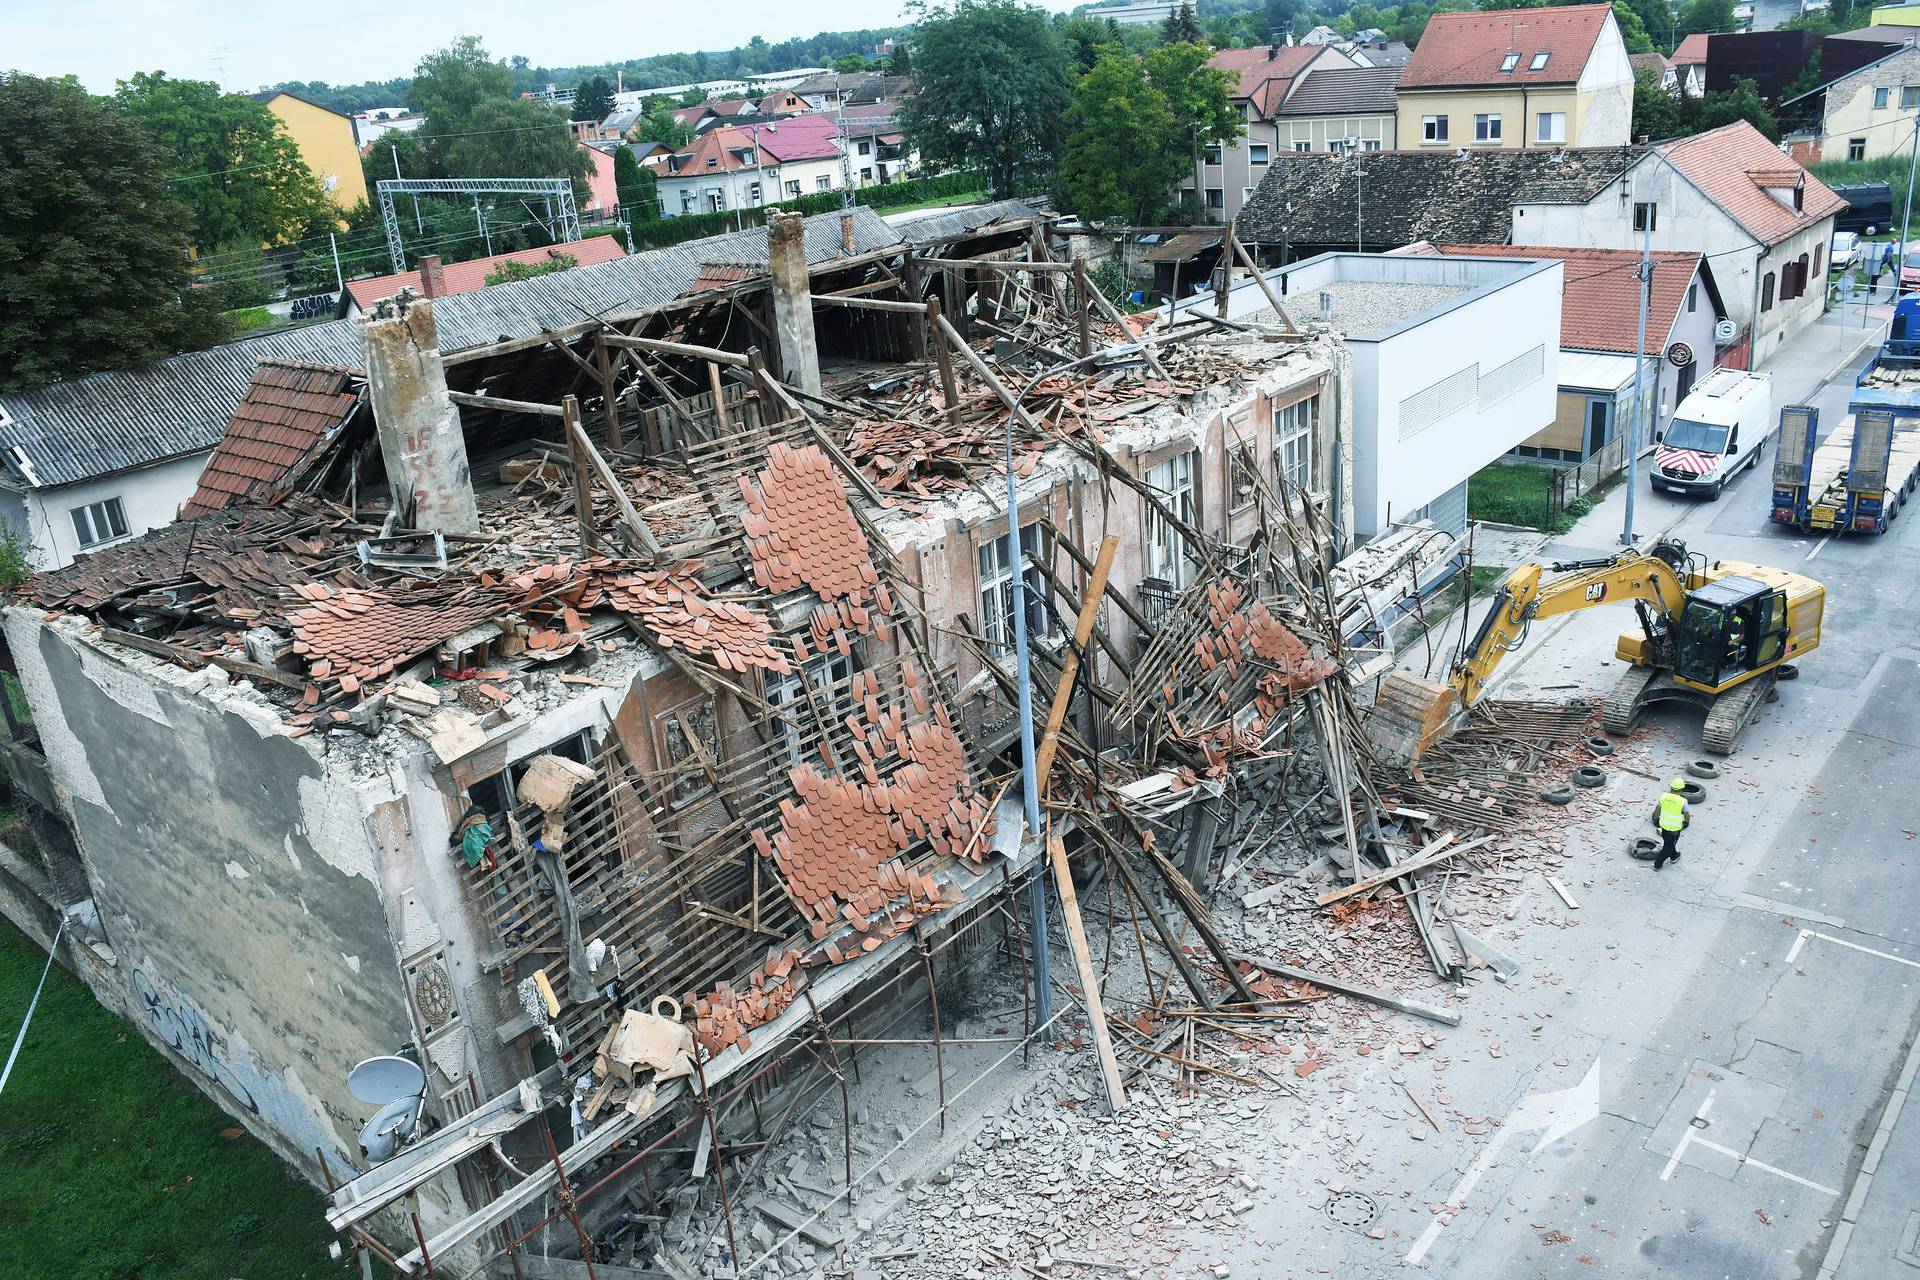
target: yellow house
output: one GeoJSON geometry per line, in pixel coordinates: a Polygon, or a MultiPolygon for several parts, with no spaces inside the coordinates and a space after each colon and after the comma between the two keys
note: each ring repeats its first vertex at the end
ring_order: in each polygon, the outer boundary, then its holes
{"type": "Polygon", "coordinates": [[[1875,6],[1872,11],[1872,23],[1876,25],[1920,26],[1920,4],[1896,4],[1875,6]]]}
{"type": "Polygon", "coordinates": [[[361,165],[357,127],[352,118],[284,91],[265,91],[248,96],[268,107],[284,124],[302,157],[334,204],[344,211],[368,197],[361,165]]]}
{"type": "Polygon", "coordinates": [[[1616,146],[1630,141],[1634,72],[1609,4],[1589,4],[1501,11],[1447,12],[1433,15],[1397,86],[1397,135],[1399,148],[1542,148],[1616,146]]]}

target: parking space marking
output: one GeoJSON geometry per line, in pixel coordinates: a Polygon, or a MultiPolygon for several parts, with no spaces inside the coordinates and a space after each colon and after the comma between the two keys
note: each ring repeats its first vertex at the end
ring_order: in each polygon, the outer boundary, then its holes
{"type": "Polygon", "coordinates": [[[1818,938],[1834,944],[1913,968],[1920,969],[1920,962],[1809,929],[1800,929],[1784,961],[1790,965],[1798,959],[1809,938],[1818,938]]]}
{"type": "Polygon", "coordinates": [[[1792,1182],[1835,1197],[1840,1195],[1838,1189],[1828,1187],[1784,1170],[1701,1136],[1703,1124],[1715,1101],[1715,1090],[1710,1089],[1675,1147],[1660,1176],[1661,1182],[1670,1180],[1686,1152],[1692,1147],[1697,1146],[1731,1157],[1741,1164],[1770,1173],[1792,1182]]]}
{"type": "MultiPolygon", "coordinates": [[[[1693,1143],[1700,1126],[1691,1122],[1681,1137],[1660,1176],[1662,1182],[1670,1179],[1688,1146],[1693,1143]]],[[[1703,1121],[1710,1110],[1715,1099],[1715,1090],[1710,1089],[1693,1117],[1694,1122],[1703,1121]]]]}
{"type": "Polygon", "coordinates": [[[1816,1183],[1758,1160],[1750,1156],[1704,1138],[1695,1138],[1692,1145],[1703,1147],[1734,1158],[1741,1164],[1757,1168],[1798,1184],[1836,1197],[1840,1195],[1839,1190],[1816,1183]]]}

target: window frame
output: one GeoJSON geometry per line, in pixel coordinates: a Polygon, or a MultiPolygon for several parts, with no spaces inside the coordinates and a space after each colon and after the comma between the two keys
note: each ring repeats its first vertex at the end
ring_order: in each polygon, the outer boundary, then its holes
{"type": "Polygon", "coordinates": [[[1536,113],[1536,142],[1553,145],[1566,145],[1566,111],[1543,111],[1536,113]],[[1555,122],[1556,127],[1549,129],[1549,121],[1555,122]]]}
{"type": "Polygon", "coordinates": [[[1440,145],[1449,142],[1448,114],[1430,114],[1422,116],[1422,145],[1440,145]]]}
{"type": "MultiPolygon", "coordinates": [[[[853,710],[849,680],[861,669],[852,657],[832,649],[809,658],[799,666],[805,670],[805,686],[823,701],[821,716],[831,726],[853,710]],[[837,696],[832,690],[835,685],[843,686],[837,696]]],[[[809,754],[801,744],[802,728],[791,715],[781,714],[785,707],[805,702],[801,670],[797,668],[785,674],[766,672],[763,681],[763,696],[768,705],[776,710],[775,720],[780,723],[791,763],[796,766],[804,762],[809,754]]]]}
{"type": "Polygon", "coordinates": [[[1503,142],[1503,115],[1499,113],[1476,113],[1474,117],[1474,141],[1476,145],[1497,145],[1503,142]]]}
{"type": "Polygon", "coordinates": [[[1319,413],[1317,392],[1291,403],[1273,408],[1272,420],[1273,443],[1276,483],[1282,486],[1283,495],[1288,485],[1298,494],[1312,493],[1313,465],[1313,435],[1319,413]]]}
{"type": "Polygon", "coordinates": [[[1775,303],[1776,275],[1770,271],[1763,276],[1760,312],[1764,314],[1772,310],[1775,303]]]}
{"type": "Polygon", "coordinates": [[[1912,110],[1920,107],[1920,85],[1902,85],[1899,100],[1901,110],[1912,110]]]}
{"type": "Polygon", "coordinates": [[[1848,139],[1848,151],[1847,160],[1852,161],[1859,161],[1865,159],[1867,141],[1866,137],[1853,137],[1848,139]]]}
{"type": "MultiPolygon", "coordinates": [[[[1005,533],[978,541],[975,546],[976,596],[979,602],[979,622],[987,654],[997,660],[1011,660],[1015,646],[1012,605],[1013,568],[1009,535],[1005,533]]],[[[1026,554],[1026,581],[1027,631],[1030,642],[1051,635],[1051,614],[1047,607],[1047,584],[1039,566],[1050,563],[1049,548],[1039,519],[1020,525],[1020,543],[1026,554]]]]}
{"type": "Polygon", "coordinates": [[[1538,72],[1543,70],[1547,67],[1550,57],[1550,51],[1544,51],[1535,53],[1528,67],[1528,72],[1538,72]]]}
{"type": "Polygon", "coordinates": [[[1872,107],[1873,110],[1887,110],[1891,103],[1892,86],[1880,86],[1875,88],[1872,107]]]}
{"type": "MultiPolygon", "coordinates": [[[[1145,576],[1166,580],[1177,590],[1184,590],[1193,580],[1196,567],[1181,531],[1162,516],[1157,507],[1143,500],[1146,510],[1146,535],[1143,542],[1145,576]]],[[[1189,449],[1168,458],[1148,470],[1145,479],[1148,486],[1186,524],[1197,529],[1199,525],[1198,450],[1189,449]]]]}
{"type": "Polygon", "coordinates": [[[1216,142],[1205,145],[1203,149],[1203,161],[1205,165],[1215,167],[1222,166],[1224,158],[1224,151],[1223,144],[1216,142]]]}
{"type": "Polygon", "coordinates": [[[1265,165],[1270,163],[1270,144],[1249,142],[1248,147],[1250,165],[1265,165]]]}
{"type": "Polygon", "coordinates": [[[1503,56],[1499,69],[1503,73],[1511,73],[1516,70],[1520,55],[1516,52],[1509,52],[1503,56]]]}
{"type": "Polygon", "coordinates": [[[130,537],[123,500],[118,494],[70,508],[69,515],[79,546],[84,549],[99,547],[130,537]]]}
{"type": "Polygon", "coordinates": [[[1632,216],[1632,230],[1636,233],[1643,233],[1647,231],[1658,231],[1658,201],[1640,202],[1633,203],[1632,216]]]}

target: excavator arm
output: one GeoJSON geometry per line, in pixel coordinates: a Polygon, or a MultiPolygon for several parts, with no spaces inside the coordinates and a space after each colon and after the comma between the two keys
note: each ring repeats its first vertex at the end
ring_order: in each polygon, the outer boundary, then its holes
{"type": "Polygon", "coordinates": [[[1534,619],[1553,617],[1605,604],[1629,601],[1644,602],[1664,618],[1678,615],[1686,600],[1688,563],[1684,546],[1663,540],[1648,551],[1628,551],[1602,559],[1544,564],[1533,561],[1515,568],[1499,586],[1474,640],[1454,666],[1451,683],[1464,707],[1473,705],[1502,659],[1520,644],[1534,619]]]}

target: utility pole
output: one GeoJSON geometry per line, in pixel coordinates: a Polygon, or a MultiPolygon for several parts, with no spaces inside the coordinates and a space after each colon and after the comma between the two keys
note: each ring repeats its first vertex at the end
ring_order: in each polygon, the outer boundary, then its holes
{"type": "Polygon", "coordinates": [[[1634,401],[1627,452],[1627,480],[1624,524],[1621,539],[1622,545],[1631,546],[1634,540],[1634,521],[1637,484],[1637,461],[1642,435],[1642,421],[1646,404],[1643,393],[1646,335],[1653,267],[1651,260],[1651,234],[1654,218],[1651,200],[1643,221],[1643,255],[1637,274],[1641,281],[1635,360],[1634,401]]]}
{"type": "Polygon", "coordinates": [[[337,241],[334,233],[329,231],[329,238],[331,251],[336,273],[337,286],[340,292],[344,292],[344,280],[337,248],[337,241]]]}
{"type": "Polygon", "coordinates": [[[1909,248],[1909,236],[1913,203],[1913,187],[1916,171],[1920,171],[1920,123],[1917,123],[1910,157],[1909,182],[1904,208],[1900,242],[1896,255],[1894,289],[1894,299],[1896,304],[1902,292],[1904,268],[1909,248]]]}
{"type": "Polygon", "coordinates": [[[477,194],[474,198],[474,208],[478,228],[482,236],[485,247],[486,256],[491,257],[493,252],[491,248],[490,231],[486,223],[482,209],[477,194]]]}

